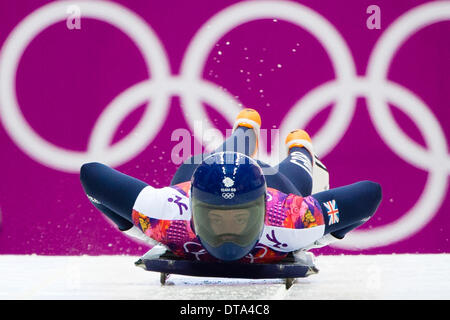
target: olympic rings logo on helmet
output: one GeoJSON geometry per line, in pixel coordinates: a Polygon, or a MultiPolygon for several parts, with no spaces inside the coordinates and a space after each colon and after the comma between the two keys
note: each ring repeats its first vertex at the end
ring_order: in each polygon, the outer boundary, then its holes
{"type": "Polygon", "coordinates": [[[229,199],[227,200],[234,198],[235,194],[236,193],[227,193],[225,192],[220,195],[225,199],[229,199]]]}
{"type": "MultiPolygon", "coordinates": [[[[55,169],[70,172],[77,172],[83,163],[96,160],[115,166],[125,163],[136,156],[151,143],[163,126],[168,112],[170,98],[175,95],[180,96],[184,115],[190,128],[194,128],[195,121],[208,119],[202,101],[219,111],[230,124],[241,108],[233,96],[202,78],[202,70],[210,49],[219,38],[234,27],[252,20],[268,18],[282,19],[304,28],[315,36],[329,54],[337,78],[315,88],[299,100],[286,115],[280,126],[281,135],[285,136],[292,128],[303,127],[317,114],[332,102],[336,102],[326,123],[314,137],[315,149],[320,156],[325,156],[339,143],[351,121],[355,110],[356,97],[366,97],[368,111],[378,133],[391,150],[414,166],[430,172],[423,192],[416,204],[398,220],[390,224],[367,231],[352,231],[346,240],[334,245],[346,249],[379,247],[399,241],[418,231],[428,223],[441,206],[447,190],[447,179],[450,169],[446,138],[439,123],[425,103],[411,91],[387,79],[387,72],[394,53],[411,34],[428,25],[450,19],[450,2],[432,2],[420,5],[408,11],[390,25],[378,40],[369,59],[366,77],[357,76],[351,53],[343,38],[328,20],[310,8],[294,2],[274,1],[243,2],[234,4],[219,12],[202,25],[191,41],[182,62],[180,75],[171,75],[168,59],[156,34],[144,20],[128,9],[118,4],[100,1],[66,1],[49,3],[34,11],[19,23],[4,42],[0,57],[0,117],[7,133],[21,150],[40,163],[55,169]],[[30,42],[45,28],[67,18],[65,9],[72,5],[79,6],[84,17],[101,20],[117,27],[130,37],[141,52],[152,79],[141,82],[120,93],[104,110],[93,128],[86,152],[75,151],[55,146],[41,137],[30,127],[20,110],[16,96],[15,77],[20,58],[30,42]],[[398,127],[389,109],[388,102],[393,103],[408,115],[417,125],[425,140],[427,149],[413,142],[398,127]],[[140,105],[151,100],[153,106],[146,109],[138,124],[125,138],[110,146],[114,134],[122,119],[140,105]],[[293,116],[301,112],[301,117],[293,116]]],[[[261,151],[260,159],[270,163],[270,155],[261,151]]],[[[277,145],[273,155],[282,151],[277,145]]],[[[208,121],[206,129],[213,129],[208,121]]]]}

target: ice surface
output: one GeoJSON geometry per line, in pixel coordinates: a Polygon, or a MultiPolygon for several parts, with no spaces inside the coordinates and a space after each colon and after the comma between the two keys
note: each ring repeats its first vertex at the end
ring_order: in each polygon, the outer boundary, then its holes
{"type": "Polygon", "coordinates": [[[258,280],[206,278],[172,275],[167,281],[166,286],[160,286],[159,273],[149,272],[134,266],[134,262],[139,257],[129,256],[45,256],[23,255],[0,255],[0,299],[160,299],[181,300],[194,299],[198,300],[217,299],[247,300],[294,299],[298,300],[311,299],[450,299],[450,254],[433,254],[426,255],[413,254],[409,255],[375,255],[319,256],[316,261],[321,273],[297,281],[292,288],[286,291],[282,280],[258,280]]]}

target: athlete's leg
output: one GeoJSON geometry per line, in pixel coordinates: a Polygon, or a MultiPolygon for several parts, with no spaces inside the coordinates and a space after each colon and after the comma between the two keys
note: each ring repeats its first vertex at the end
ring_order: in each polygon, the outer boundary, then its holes
{"type": "MultiPolygon", "coordinates": [[[[249,109],[244,109],[237,117],[234,125],[232,135],[224,141],[224,143],[212,152],[193,156],[186,160],[177,170],[171,182],[172,185],[190,180],[195,170],[202,161],[204,159],[212,153],[230,151],[242,153],[252,158],[256,155],[258,147],[258,133],[260,128],[261,122],[259,115],[255,110],[249,109]]],[[[278,168],[274,168],[264,162],[255,159],[262,169],[266,179],[267,186],[278,190],[285,193],[301,194],[289,179],[279,172],[278,168]]]]}
{"type": "Polygon", "coordinates": [[[210,155],[217,152],[231,151],[243,153],[249,156],[255,152],[256,144],[256,135],[252,129],[245,127],[237,127],[229,138],[224,141],[224,143],[212,152],[200,154],[192,156],[185,161],[183,163],[177,170],[172,178],[171,185],[181,183],[190,180],[195,170],[202,161],[210,155]]]}
{"type": "Polygon", "coordinates": [[[307,196],[311,194],[313,186],[313,177],[314,155],[311,138],[306,131],[299,129],[290,132],[286,138],[285,143],[288,155],[277,167],[282,174],[289,178],[289,179],[300,192],[303,196],[307,196]]]}
{"type": "MultiPolygon", "coordinates": [[[[239,152],[249,156],[255,153],[256,143],[256,136],[251,128],[244,127],[238,127],[228,139],[218,148],[212,152],[193,156],[184,162],[177,170],[171,182],[172,185],[184,182],[190,180],[195,170],[202,161],[204,159],[212,153],[227,151],[239,152]]],[[[278,168],[274,168],[267,164],[259,160],[256,160],[262,169],[266,179],[267,186],[278,190],[285,193],[301,194],[290,180],[279,172],[278,168]]]]}
{"type": "Polygon", "coordinates": [[[84,190],[92,204],[116,224],[121,231],[130,229],[133,225],[131,216],[134,203],[139,193],[147,184],[142,181],[126,175],[105,165],[94,162],[85,164],[81,167],[80,174],[80,179],[84,190]]]}
{"type": "Polygon", "coordinates": [[[256,154],[258,143],[258,134],[261,123],[259,113],[252,109],[243,109],[237,116],[233,128],[233,132],[231,136],[225,140],[223,144],[213,151],[214,152],[195,155],[187,159],[177,170],[173,177],[171,184],[172,185],[190,180],[195,170],[202,161],[212,153],[228,151],[232,151],[242,153],[248,156],[252,157],[256,154]]]}
{"type": "Polygon", "coordinates": [[[193,156],[192,156],[182,163],[177,169],[170,183],[170,185],[175,185],[183,182],[190,181],[193,174],[195,170],[202,161],[207,155],[208,154],[201,154],[193,156]]]}
{"type": "Polygon", "coordinates": [[[325,228],[325,234],[331,234],[336,238],[341,239],[350,231],[361,225],[371,218],[380,204],[382,197],[382,193],[381,186],[377,183],[369,181],[362,181],[353,184],[317,193],[312,195],[320,204],[324,216],[325,228]]]}
{"type": "Polygon", "coordinates": [[[291,194],[302,195],[301,193],[290,180],[285,175],[280,172],[278,168],[270,166],[270,165],[263,162],[259,160],[256,161],[262,169],[265,177],[267,186],[271,188],[275,189],[287,194],[291,194]]]}
{"type": "Polygon", "coordinates": [[[218,148],[213,152],[221,152],[230,151],[242,153],[250,157],[255,154],[257,146],[257,139],[256,134],[254,130],[247,127],[237,127],[229,138],[225,140],[225,142],[218,148]]]}
{"type": "Polygon", "coordinates": [[[306,148],[300,147],[292,147],[289,151],[288,155],[278,166],[278,170],[285,176],[289,178],[289,179],[302,196],[307,196],[311,194],[312,190],[313,183],[312,174],[312,158],[310,152],[306,148]]]}

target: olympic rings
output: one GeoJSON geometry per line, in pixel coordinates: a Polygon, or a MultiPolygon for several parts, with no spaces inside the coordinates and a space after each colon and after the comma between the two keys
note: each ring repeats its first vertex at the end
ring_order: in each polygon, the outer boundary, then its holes
{"type": "Polygon", "coordinates": [[[234,198],[235,194],[236,193],[230,192],[224,192],[223,194],[222,192],[222,197],[225,199],[231,200],[230,199],[234,198]]]}
{"type": "MultiPolygon", "coordinates": [[[[298,3],[269,0],[265,1],[237,3],[224,9],[212,17],[199,29],[189,45],[182,61],[180,75],[171,75],[167,56],[156,34],[147,23],[130,10],[111,2],[64,1],[47,4],[32,13],[21,21],[10,34],[3,45],[0,57],[0,117],[6,131],[21,150],[40,163],[55,169],[70,172],[77,172],[82,164],[94,160],[117,166],[127,162],[145,149],[158,134],[165,122],[171,96],[180,96],[184,115],[190,128],[194,130],[196,121],[208,119],[201,102],[207,103],[217,110],[231,123],[241,108],[238,101],[230,94],[219,89],[215,84],[202,79],[202,71],[210,49],[220,37],[233,28],[247,22],[258,19],[271,18],[283,19],[305,29],[315,36],[329,54],[337,78],[315,88],[299,100],[286,115],[280,126],[281,135],[285,137],[292,128],[305,127],[326,105],[336,102],[326,123],[314,137],[315,149],[322,157],[330,152],[341,140],[354,115],[356,97],[366,97],[369,114],[379,135],[392,151],[411,164],[430,173],[423,192],[413,208],[396,221],[387,226],[378,227],[368,231],[352,231],[347,239],[334,246],[348,249],[377,247],[391,244],[415,233],[429,221],[439,209],[447,191],[450,166],[446,139],[438,120],[434,116],[427,105],[411,91],[387,79],[387,72],[394,53],[411,34],[428,25],[450,19],[450,2],[430,2],[409,10],[390,25],[377,42],[370,57],[365,77],[357,76],[351,53],[344,39],[329,21],[311,9],[298,3]],[[86,152],[68,150],[54,145],[43,139],[29,126],[20,110],[16,97],[15,76],[20,59],[31,40],[47,27],[67,17],[66,8],[71,5],[79,6],[84,16],[110,23],[128,35],[141,52],[151,78],[135,85],[122,92],[106,107],[93,128],[86,152]],[[417,125],[425,140],[427,148],[417,145],[402,132],[395,122],[388,106],[388,102],[392,103],[410,117],[417,125]],[[120,141],[111,146],[114,134],[123,118],[143,103],[150,103],[141,119],[132,132],[120,141]]],[[[271,154],[261,152],[260,159],[267,162],[283,151],[276,145],[271,154]]],[[[205,130],[213,129],[212,123],[207,122],[205,130]]],[[[215,146],[205,146],[210,150],[215,146]]]]}

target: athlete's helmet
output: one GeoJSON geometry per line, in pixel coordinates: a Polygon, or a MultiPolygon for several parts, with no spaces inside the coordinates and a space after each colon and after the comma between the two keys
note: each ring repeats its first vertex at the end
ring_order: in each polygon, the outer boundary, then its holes
{"type": "Polygon", "coordinates": [[[203,246],[210,254],[219,259],[226,261],[238,260],[248,254],[258,242],[264,227],[266,199],[266,182],[262,170],[256,161],[243,154],[235,152],[219,152],[208,156],[197,168],[192,175],[190,200],[195,232],[203,246]]]}

